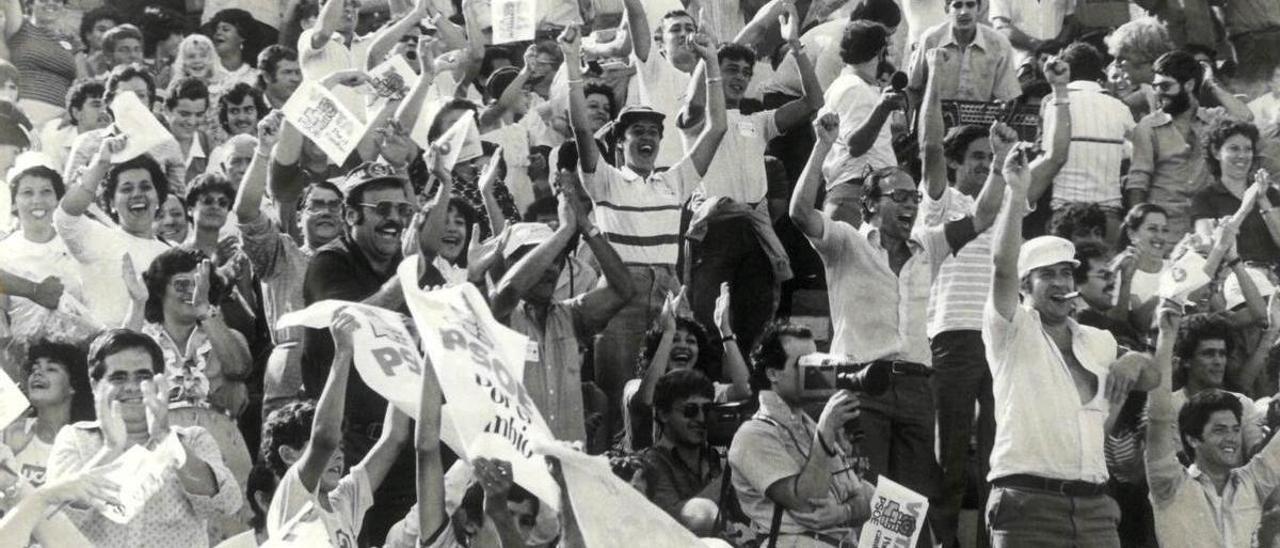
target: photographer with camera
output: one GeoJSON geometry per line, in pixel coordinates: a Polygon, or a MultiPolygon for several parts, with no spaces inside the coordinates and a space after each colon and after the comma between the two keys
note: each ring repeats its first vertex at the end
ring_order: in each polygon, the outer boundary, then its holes
{"type": "Polygon", "coordinates": [[[743,512],[749,517],[753,531],[777,540],[777,547],[822,547],[855,545],[854,529],[870,516],[870,500],[875,488],[857,476],[847,452],[844,425],[859,416],[859,397],[850,390],[836,390],[829,398],[817,422],[804,413],[802,406],[812,401],[806,398],[800,362],[802,356],[817,353],[813,333],[806,327],[776,321],[767,328],[751,357],[753,387],[759,389],[759,411],[739,428],[730,447],[728,459],[732,471],[731,480],[743,512]]]}

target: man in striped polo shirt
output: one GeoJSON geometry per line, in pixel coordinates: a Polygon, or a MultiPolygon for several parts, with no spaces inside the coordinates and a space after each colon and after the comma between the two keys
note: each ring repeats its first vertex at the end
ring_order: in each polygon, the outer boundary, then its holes
{"type": "MultiPolygon", "coordinates": [[[[957,534],[957,518],[965,492],[969,445],[974,426],[974,404],[980,404],[977,429],[979,464],[985,469],[992,448],[995,426],[990,375],[981,336],[983,306],[989,293],[994,268],[991,259],[992,230],[987,230],[942,264],[930,289],[927,330],[933,359],[933,390],[938,422],[938,459],[942,469],[942,482],[933,531],[948,546],[957,534]]],[[[987,179],[997,184],[992,189],[1004,189],[1000,163],[1017,140],[1017,133],[1001,123],[988,129],[977,126],[956,126],[944,136],[938,79],[928,78],[922,112],[921,144],[926,191],[921,218],[925,226],[935,226],[976,213],[977,198],[987,179]]],[[[1064,105],[1051,107],[1054,115],[1046,117],[1045,132],[1048,152],[1032,165],[1031,204],[1047,189],[1065,160],[1070,136],[1070,110],[1064,105]]],[[[1065,98],[1068,73],[1065,65],[1057,62],[1058,71],[1048,76],[1059,97],[1065,98]]],[[[934,65],[950,63],[953,53],[940,49],[925,54],[932,75],[934,65]]],[[[979,489],[983,499],[987,490],[979,489]]]]}
{"type": "Polygon", "coordinates": [[[666,115],[641,104],[624,107],[608,131],[618,153],[617,167],[602,161],[588,121],[581,69],[580,44],[577,29],[570,27],[559,37],[568,73],[571,121],[579,154],[583,185],[595,204],[596,222],[630,271],[636,289],[633,296],[602,333],[595,347],[595,382],[608,395],[610,432],[619,429],[622,387],[631,374],[644,333],[658,313],[667,293],[678,290],[676,270],[682,207],[710,165],[726,129],[725,103],[716,48],[705,35],[697,35],[690,41],[705,66],[707,118],[704,130],[682,159],[663,172],[655,169],[666,115]]]}

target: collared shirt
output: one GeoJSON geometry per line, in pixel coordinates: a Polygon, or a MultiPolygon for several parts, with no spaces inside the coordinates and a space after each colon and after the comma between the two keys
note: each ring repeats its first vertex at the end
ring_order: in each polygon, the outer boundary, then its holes
{"type": "MultiPolygon", "coordinates": [[[[1266,415],[1259,410],[1252,399],[1245,395],[1240,393],[1223,390],[1222,391],[1234,397],[1241,403],[1242,411],[1240,422],[1243,445],[1242,451],[1247,453],[1259,447],[1262,442],[1266,440],[1266,415]]],[[[1175,416],[1189,400],[1186,387],[1172,393],[1171,400],[1172,409],[1175,416]]],[[[1170,425],[1175,440],[1181,439],[1175,419],[1170,425]]]]}
{"type": "Polygon", "coordinates": [[[573,298],[552,304],[548,309],[544,324],[540,326],[533,305],[523,301],[513,310],[510,320],[511,328],[529,337],[524,370],[523,383],[557,439],[569,441],[586,441],[585,409],[582,397],[582,353],[586,345],[625,304],[612,289],[604,286],[573,298]]]}
{"type": "Polygon", "coordinates": [[[1013,319],[1005,319],[988,299],[982,335],[991,372],[997,426],[988,481],[1019,473],[1054,479],[1106,483],[1108,476],[1104,455],[1105,423],[1110,409],[1103,389],[1118,348],[1114,338],[1107,332],[1068,320],[1072,339],[1072,352],[1082,367],[1096,376],[1098,389],[1090,401],[1082,405],[1073,377],[1059,348],[1044,330],[1038,312],[1030,305],[1016,305],[1013,319]]]}
{"type": "MultiPolygon", "coordinates": [[[[1053,183],[1053,202],[1056,207],[1069,202],[1096,203],[1105,206],[1122,207],[1122,197],[1120,181],[1122,161],[1129,156],[1127,140],[1136,126],[1131,111],[1122,101],[1104,93],[1102,87],[1096,82],[1079,80],[1068,83],[1072,132],[1068,158],[1065,164],[1055,177],[1053,183]]],[[[1046,110],[1054,107],[1047,100],[1041,110],[1043,120],[1046,110]]]]}
{"type": "MultiPolygon", "coordinates": [[[[931,285],[927,311],[928,318],[927,335],[931,338],[943,332],[961,330],[981,331],[982,327],[983,310],[990,289],[994,271],[991,246],[995,231],[989,228],[942,262],[935,279],[931,285]]],[[[952,187],[947,187],[941,199],[935,201],[926,194],[919,210],[923,213],[917,224],[922,220],[925,226],[937,226],[949,221],[956,221],[973,214],[976,203],[974,198],[966,195],[952,187]]]]}
{"type": "MultiPolygon", "coordinates": [[[[68,184],[79,180],[81,171],[86,168],[99,149],[110,127],[93,130],[80,134],[72,142],[70,155],[62,173],[68,184]]],[[[146,153],[161,165],[171,188],[177,189],[185,186],[187,171],[185,156],[176,140],[171,138],[146,153]]]]}
{"type": "MultiPolygon", "coordinates": [[[[997,18],[1003,18],[1027,36],[1040,40],[1048,40],[1056,38],[1062,29],[1065,17],[1074,13],[1077,0],[991,0],[988,17],[994,23],[997,18]]],[[[1015,63],[1020,65],[1028,60],[1034,52],[1015,48],[1015,63]]]]}
{"type": "Polygon", "coordinates": [[[1191,136],[1184,135],[1172,116],[1162,111],[1152,112],[1141,119],[1137,124],[1132,137],[1132,161],[1124,186],[1125,190],[1135,189],[1147,191],[1147,201],[1161,206],[1167,211],[1171,242],[1175,241],[1191,230],[1191,197],[1208,185],[1211,179],[1206,165],[1203,150],[1203,140],[1212,122],[1225,116],[1224,109],[1201,107],[1191,119],[1191,136]]]}
{"type": "MultiPolygon", "coordinates": [[[[817,426],[816,422],[802,411],[794,411],[773,391],[766,390],[759,393],[760,408],[753,417],[739,427],[729,448],[728,461],[733,471],[731,480],[744,513],[751,519],[753,528],[761,533],[769,532],[775,505],[765,494],[768,487],[780,480],[797,475],[801,472],[811,450],[823,450],[812,445],[817,426]]],[[[868,504],[874,488],[857,476],[849,459],[841,453],[829,460],[828,469],[833,476],[821,504],[868,504]]],[[[795,515],[812,517],[819,509],[807,514],[788,510],[783,512],[779,532],[783,534],[793,534],[809,530],[794,520],[795,515]]],[[[851,533],[849,528],[837,527],[820,531],[839,538],[851,533]]]]}
{"type": "Polygon", "coordinates": [[[220,365],[212,354],[212,346],[208,339],[200,329],[193,330],[187,341],[186,347],[181,349],[160,323],[148,322],[142,328],[142,332],[152,338],[160,347],[164,356],[166,373],[173,388],[178,391],[176,398],[193,402],[204,403],[212,391],[210,375],[217,377],[221,385],[220,365]]]}
{"type": "Polygon", "coordinates": [[[122,258],[127,252],[137,273],[145,271],[156,257],[170,247],[158,239],[146,239],[133,236],[117,226],[108,226],[91,219],[84,215],[69,216],[60,206],[53,211],[54,226],[73,257],[79,262],[86,304],[97,321],[108,326],[121,325],[127,313],[130,298],[124,282],[122,258]]]}
{"type": "Polygon", "coordinates": [[[716,482],[723,473],[719,455],[708,446],[701,449],[697,462],[687,464],[670,446],[654,445],[644,450],[640,455],[646,486],[645,496],[657,506],[672,516],[678,518],[683,503],[705,491],[710,483],[716,482]]]}
{"type": "Polygon", "coordinates": [[[808,239],[822,259],[826,270],[833,328],[832,353],[850,355],[857,363],[885,359],[898,359],[928,365],[932,364],[932,353],[926,333],[926,315],[931,285],[946,257],[974,238],[971,219],[964,219],[916,231],[908,242],[911,255],[896,274],[890,267],[888,251],[881,245],[879,230],[867,222],[859,230],[846,223],[829,219],[823,215],[823,237],[808,239]]]}
{"type": "MultiPolygon", "coordinates": [[[[1168,548],[1197,548],[1209,546],[1229,548],[1247,548],[1257,545],[1264,501],[1275,494],[1280,482],[1280,444],[1269,442],[1264,449],[1242,466],[1231,470],[1221,495],[1212,480],[1195,466],[1183,468],[1172,451],[1161,456],[1148,451],[1146,461],[1147,475],[1158,540],[1161,546],[1168,548]]],[[[1151,417],[1151,428],[1177,429],[1175,416],[1151,417]]]]}
{"type": "Polygon", "coordinates": [[[997,31],[985,25],[978,24],[974,40],[964,47],[955,41],[950,22],[945,22],[925,31],[912,54],[908,72],[912,89],[923,90],[928,77],[924,52],[935,47],[944,47],[954,53],[953,61],[942,76],[940,99],[976,101],[1011,100],[1021,95],[1022,90],[1016,76],[1017,68],[1012,47],[1007,39],[997,31]]]}
{"type": "Polygon", "coordinates": [[[681,133],[677,123],[678,114],[686,102],[685,97],[691,75],[678,69],[660,52],[656,43],[650,50],[648,61],[641,61],[633,52],[630,57],[631,64],[636,68],[636,77],[631,79],[628,89],[627,104],[638,104],[647,105],[664,114],[663,133],[655,163],[657,167],[673,166],[684,157],[683,147],[679,137],[681,133]]]}
{"type": "MultiPolygon", "coordinates": [[[[176,470],[172,467],[164,473],[164,485],[149,500],[133,520],[123,525],[107,519],[95,510],[79,510],[72,506],[63,509],[95,548],[138,548],[205,547],[209,545],[209,520],[234,514],[242,504],[243,494],[233,475],[225,465],[215,440],[204,428],[198,426],[174,427],[171,431],[193,455],[208,465],[216,481],[218,491],[210,497],[186,492],[176,470]]],[[[80,422],[63,427],[56,437],[49,463],[49,481],[55,481],[78,473],[104,446],[104,437],[97,422],[80,422]]]]}
{"type": "Polygon", "coordinates": [[[599,226],[624,263],[646,265],[676,265],[678,254],[681,209],[700,179],[691,159],[687,155],[668,170],[652,172],[644,178],[627,167],[615,168],[602,160],[598,162],[594,173],[582,173],[582,180],[584,187],[596,205],[595,213],[599,226]]]}
{"type": "MultiPolygon", "coordinates": [[[[764,159],[768,143],[781,133],[775,122],[777,110],[767,110],[745,115],[738,109],[726,110],[727,130],[712,161],[701,180],[700,193],[707,197],[723,197],[745,204],[756,204],[764,200],[767,189],[767,176],[764,159]]],[[[705,123],[699,123],[684,130],[682,134],[685,153],[691,152],[705,123]]]]}
{"type": "Polygon", "coordinates": [[[829,112],[838,114],[840,123],[838,137],[831,147],[821,166],[827,189],[851,179],[865,176],[868,171],[898,165],[893,149],[891,131],[888,122],[882,125],[874,143],[866,152],[857,157],[851,156],[848,146],[849,139],[874,111],[880,100],[880,90],[877,84],[865,80],[854,71],[853,67],[846,66],[838,77],[826,91],[824,106],[818,114],[818,118],[829,112]]]}
{"type": "MultiPolygon", "coordinates": [[[[315,251],[300,247],[287,235],[281,233],[273,222],[265,215],[259,215],[256,220],[248,223],[239,223],[243,248],[253,267],[253,271],[261,281],[264,311],[268,324],[274,327],[279,317],[287,313],[305,308],[303,290],[306,272],[315,251]]],[[[273,344],[301,340],[302,328],[293,327],[282,330],[272,329],[273,344]]]]}

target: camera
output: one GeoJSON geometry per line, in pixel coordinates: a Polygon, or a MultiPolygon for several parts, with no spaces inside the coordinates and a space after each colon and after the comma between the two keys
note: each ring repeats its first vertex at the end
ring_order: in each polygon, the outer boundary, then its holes
{"type": "Polygon", "coordinates": [[[887,362],[857,363],[844,356],[820,353],[815,353],[801,356],[798,361],[798,372],[803,399],[810,401],[819,401],[827,399],[838,390],[848,390],[874,396],[881,394],[890,387],[892,368],[887,362]]]}

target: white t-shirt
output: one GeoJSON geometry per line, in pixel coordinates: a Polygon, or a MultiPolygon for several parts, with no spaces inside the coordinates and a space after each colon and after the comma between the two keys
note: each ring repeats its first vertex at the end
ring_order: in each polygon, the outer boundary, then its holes
{"type": "Polygon", "coordinates": [[[684,154],[680,131],[677,125],[677,118],[686,101],[685,96],[691,75],[681,71],[669,62],[665,56],[660,53],[655,45],[650,51],[648,61],[642,61],[632,53],[631,60],[637,71],[636,77],[631,80],[628,90],[627,105],[638,104],[646,105],[665,115],[662,140],[660,144],[655,166],[666,167],[675,165],[684,154]]]}
{"type": "Polygon", "coordinates": [[[834,112],[840,116],[839,135],[823,162],[822,171],[827,188],[850,179],[864,176],[869,165],[872,170],[898,165],[893,150],[890,128],[887,122],[881,127],[875,142],[867,152],[857,158],[849,154],[848,142],[853,133],[873,112],[880,100],[880,89],[866,82],[849,67],[845,67],[840,76],[832,84],[825,94],[825,106],[818,115],[820,117],[827,112],[834,112]]]}
{"type": "Polygon", "coordinates": [[[109,226],[90,219],[84,215],[70,216],[59,207],[53,213],[55,226],[70,253],[79,263],[86,305],[97,321],[108,326],[121,325],[127,313],[130,300],[123,278],[122,259],[127,252],[137,273],[141,273],[147,269],[155,258],[170,247],[158,239],[146,239],[133,236],[117,226],[109,226]]]}
{"type": "Polygon", "coordinates": [[[303,521],[315,519],[323,521],[328,532],[333,546],[337,548],[355,548],[365,513],[373,504],[373,490],[364,467],[360,465],[353,466],[347,475],[343,476],[336,487],[326,495],[328,510],[319,502],[319,494],[307,490],[303,485],[298,470],[299,464],[295,463],[286,473],[278,486],[268,510],[266,523],[269,536],[274,538],[282,527],[294,519],[297,513],[310,505],[310,511],[316,516],[303,517],[303,521]]]}
{"type": "MultiPolygon", "coordinates": [[[[763,200],[767,191],[767,176],[764,159],[767,144],[780,133],[775,120],[776,110],[767,110],[744,116],[738,109],[726,110],[727,130],[711,163],[702,179],[701,190],[707,197],[722,196],[743,204],[754,204],[763,200]]],[[[705,124],[699,124],[683,134],[685,150],[691,151],[705,124]]]]}
{"type": "MultiPolygon", "coordinates": [[[[349,69],[363,69],[365,57],[370,44],[356,36],[350,47],[344,44],[341,33],[333,33],[329,42],[319,49],[312,48],[312,39],[315,29],[307,29],[300,34],[298,46],[300,68],[304,79],[317,81],[334,72],[349,69]]],[[[366,119],[365,101],[363,96],[353,88],[339,85],[331,89],[335,96],[356,116],[362,121],[366,119]]],[[[333,159],[340,164],[342,159],[333,159]]]]}

